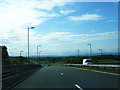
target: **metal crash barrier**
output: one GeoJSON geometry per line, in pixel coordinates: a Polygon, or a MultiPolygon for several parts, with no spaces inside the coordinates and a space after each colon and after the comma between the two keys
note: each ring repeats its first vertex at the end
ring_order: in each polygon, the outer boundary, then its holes
{"type": "Polygon", "coordinates": [[[108,69],[116,70],[120,70],[120,65],[106,65],[102,64],[104,65],[100,64],[91,64],[87,65],[79,64],[64,64],[64,66],[68,66],[81,67],[88,67],[95,68],[108,69]]]}

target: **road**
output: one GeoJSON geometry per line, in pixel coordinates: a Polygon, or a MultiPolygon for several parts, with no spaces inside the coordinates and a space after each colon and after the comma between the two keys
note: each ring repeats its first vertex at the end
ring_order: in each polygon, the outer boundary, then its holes
{"type": "Polygon", "coordinates": [[[101,73],[90,71],[78,69],[69,67],[55,66],[47,66],[40,69],[35,73],[28,78],[22,82],[20,83],[16,86],[13,88],[75,88],[80,90],[84,90],[86,88],[94,88],[96,90],[95,88],[118,88],[118,76],[114,75],[107,74],[101,73]]]}

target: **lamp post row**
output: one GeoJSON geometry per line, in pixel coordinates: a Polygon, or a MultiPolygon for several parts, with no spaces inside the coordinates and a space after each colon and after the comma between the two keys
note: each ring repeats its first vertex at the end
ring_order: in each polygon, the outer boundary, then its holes
{"type": "MultiPolygon", "coordinates": [[[[29,29],[34,29],[36,27],[31,27],[29,28],[28,29],[28,61],[29,59],[29,29]]],[[[91,44],[87,44],[90,45],[90,57],[92,54],[92,48],[91,44]]],[[[40,45],[38,45],[37,48],[37,61],[38,59],[38,48],[42,46],[40,45]]],[[[101,56],[102,54],[102,49],[98,49],[101,51],[101,56]]],[[[79,50],[77,50],[78,52],[78,57],[79,55],[79,50]]],[[[41,51],[39,51],[39,56],[40,54],[40,52],[43,52],[41,51]]],[[[20,51],[20,55],[21,57],[21,53],[20,51]]],[[[23,51],[22,50],[22,52],[23,52],[23,51]]]]}
{"type": "MultiPolygon", "coordinates": [[[[90,44],[86,44],[90,46],[90,57],[92,54],[92,45],[90,44]]],[[[102,49],[98,49],[101,51],[101,56],[103,52],[103,50],[102,49]]],[[[77,50],[78,54],[79,57],[79,51],[81,50],[77,50]]]]}
{"type": "MultiPolygon", "coordinates": [[[[28,28],[28,54],[27,52],[28,56],[28,61],[29,59],[29,29],[34,29],[36,27],[32,27],[28,28]]],[[[37,48],[37,61],[38,59],[38,48],[42,46],[40,45],[38,45],[37,48]]]]}

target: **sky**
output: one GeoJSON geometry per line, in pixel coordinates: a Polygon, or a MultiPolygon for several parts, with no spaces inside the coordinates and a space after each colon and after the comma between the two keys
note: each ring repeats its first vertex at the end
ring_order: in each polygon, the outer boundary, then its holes
{"type": "Polygon", "coordinates": [[[20,55],[20,51],[23,51],[21,56],[26,56],[27,54],[27,38],[28,33],[27,32],[29,27],[36,27],[33,29],[29,29],[30,49],[30,56],[36,56],[37,52],[37,46],[41,44],[41,47],[39,47],[39,51],[42,51],[40,56],[73,56],[77,55],[77,50],[80,50],[80,55],[89,55],[90,46],[87,44],[91,44],[92,48],[92,53],[95,53],[100,54],[100,50],[98,49],[103,49],[103,54],[108,53],[113,53],[118,51],[118,3],[116,2],[64,2],[60,0],[1,0],[0,3],[0,44],[2,45],[6,45],[10,56],[18,56],[20,55]]]}

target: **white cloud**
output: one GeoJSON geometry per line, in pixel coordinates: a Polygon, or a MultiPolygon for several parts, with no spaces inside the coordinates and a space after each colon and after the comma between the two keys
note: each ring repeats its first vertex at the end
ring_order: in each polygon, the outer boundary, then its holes
{"type": "Polygon", "coordinates": [[[103,19],[101,15],[95,14],[83,14],[85,15],[77,16],[69,16],[68,19],[72,21],[81,21],[94,20],[99,20],[103,19]]]}
{"type": "Polygon", "coordinates": [[[93,34],[89,34],[86,38],[85,36],[84,40],[75,41],[74,43],[84,42],[93,41],[103,40],[107,39],[111,39],[118,38],[118,36],[117,32],[104,32],[106,33],[101,33],[93,34]]]}
{"type": "Polygon", "coordinates": [[[116,31],[114,32],[107,32],[103,33],[89,34],[76,34],[69,32],[55,32],[47,34],[43,36],[40,37],[42,38],[39,38],[41,42],[48,43],[52,42],[52,41],[56,42],[54,41],[60,41],[65,42],[63,41],[70,43],[68,42],[73,43],[86,42],[90,41],[94,41],[107,39],[118,38],[117,32],[116,31]]]}
{"type": "MultiPolygon", "coordinates": [[[[96,33],[97,34],[76,34],[69,32],[57,32],[49,33],[45,35],[39,35],[33,31],[31,29],[30,34],[31,37],[30,38],[30,43],[34,44],[32,45],[37,45],[38,43],[45,44],[52,44],[54,41],[54,45],[58,45],[59,43],[59,45],[65,43],[77,43],[84,42],[93,41],[102,40],[109,39],[118,38],[118,33],[116,31],[114,32],[96,33]],[[62,42],[64,43],[61,43],[62,42]]],[[[11,41],[13,45],[14,44],[18,44],[16,45],[23,44],[27,44],[27,34],[24,32],[19,31],[16,33],[20,33],[16,35],[20,36],[20,37],[15,39],[11,39],[12,37],[11,38],[9,37],[8,41],[11,41]],[[20,34],[22,33],[23,33],[25,34],[20,34]]]]}
{"type": "MultiPolygon", "coordinates": [[[[14,49],[16,50],[13,51],[15,56],[17,51],[19,55],[19,50],[24,50],[24,52],[27,51],[27,28],[31,26],[36,26],[41,24],[49,19],[60,16],[52,10],[56,7],[60,7],[65,5],[66,3],[61,0],[4,0],[0,2],[0,42],[1,42],[6,45],[9,46],[10,50],[13,49],[14,49]],[[16,49],[14,48],[18,48],[16,49]]],[[[30,46],[34,46],[30,49],[34,51],[31,52],[36,52],[34,49],[36,45],[41,44],[53,44],[53,41],[57,42],[53,45],[60,46],[60,44],[64,44],[64,40],[67,44],[68,42],[73,43],[86,42],[92,40],[100,40],[105,39],[116,38],[116,34],[115,36],[111,31],[111,36],[110,33],[103,34],[105,33],[97,34],[76,34],[69,32],[58,32],[48,33],[45,35],[41,35],[36,31],[38,30],[30,30],[30,46]],[[61,42],[63,43],[58,43],[61,42]]],[[[102,16],[95,14],[84,14],[86,15],[76,16],[77,17],[73,16],[69,17],[70,20],[78,21],[83,20],[98,20],[102,19],[102,16]]],[[[63,11],[60,13],[67,14],[68,14],[76,11],[72,10],[69,10],[71,11],[63,11]]]]}
{"type": "Polygon", "coordinates": [[[102,11],[100,10],[102,9],[98,9],[94,11],[99,12],[102,11]]]}
{"type": "Polygon", "coordinates": [[[65,39],[63,38],[67,39],[68,38],[64,38],[68,35],[72,33],[68,32],[52,32],[54,33],[49,33],[43,36],[41,36],[40,41],[45,43],[49,43],[51,41],[55,41],[65,39]]]}
{"type": "MultiPolygon", "coordinates": [[[[1,2],[0,3],[0,35],[1,33],[0,38],[2,39],[1,42],[5,44],[8,42],[6,40],[13,42],[11,43],[16,43],[20,42],[25,43],[25,41],[24,37],[28,36],[27,35],[27,29],[28,27],[33,26],[39,25],[44,22],[55,17],[56,17],[60,16],[58,14],[53,12],[52,10],[54,7],[61,6],[65,5],[65,2],[63,2],[60,0],[5,0],[1,2]]],[[[34,29],[34,31],[29,32],[32,33],[36,33],[31,35],[32,39],[36,39],[36,37],[37,33],[34,29]]]]}
{"type": "Polygon", "coordinates": [[[115,22],[115,20],[107,20],[107,22],[115,22]]]}
{"type": "MultiPolygon", "coordinates": [[[[10,26],[8,27],[9,29],[15,27],[15,28],[18,27],[16,28],[21,27],[27,25],[37,25],[43,23],[45,20],[46,19],[51,17],[60,16],[54,13],[48,13],[44,11],[40,11],[40,9],[43,10],[52,10],[54,6],[55,7],[56,6],[56,2],[51,2],[47,0],[42,1],[40,0],[41,1],[35,0],[21,0],[23,1],[14,0],[10,1],[12,0],[6,0],[6,2],[2,3],[0,3],[0,26],[3,27],[10,26]],[[39,9],[39,11],[37,10],[35,9],[39,9]]],[[[57,5],[59,5],[58,2],[57,5]]]]}
{"type": "Polygon", "coordinates": [[[62,10],[59,12],[66,15],[70,13],[75,12],[75,10],[62,10]]]}
{"type": "Polygon", "coordinates": [[[97,32],[94,30],[90,31],[93,32],[97,32]]]}
{"type": "MultiPolygon", "coordinates": [[[[94,34],[75,34],[71,32],[54,32],[42,35],[38,34],[32,30],[30,32],[30,48],[31,46],[30,50],[31,54],[36,53],[35,49],[37,44],[38,45],[41,44],[42,46],[42,50],[41,49],[39,50],[44,51],[46,50],[50,51],[49,53],[53,51],[53,52],[57,51],[62,51],[61,52],[65,50],[63,50],[64,49],[69,50],[70,48],[71,47],[67,46],[69,48],[64,48],[63,49],[62,46],[66,47],[66,45],[75,44],[74,47],[77,44],[85,42],[83,43],[86,43],[92,41],[96,41],[100,40],[111,39],[118,38],[118,34],[117,31],[113,32],[98,33],[94,34]]],[[[19,31],[15,33],[14,34],[13,38],[12,35],[7,38],[6,38],[4,42],[6,42],[7,46],[10,46],[8,47],[15,49],[13,48],[17,48],[19,49],[15,51],[18,52],[21,50],[24,50],[24,52],[27,52],[27,33],[24,29],[23,33],[22,31],[19,31]],[[19,45],[22,48],[18,48],[19,45]],[[20,37],[17,37],[18,36],[20,37]],[[15,37],[17,38],[14,38],[15,37]]]]}

